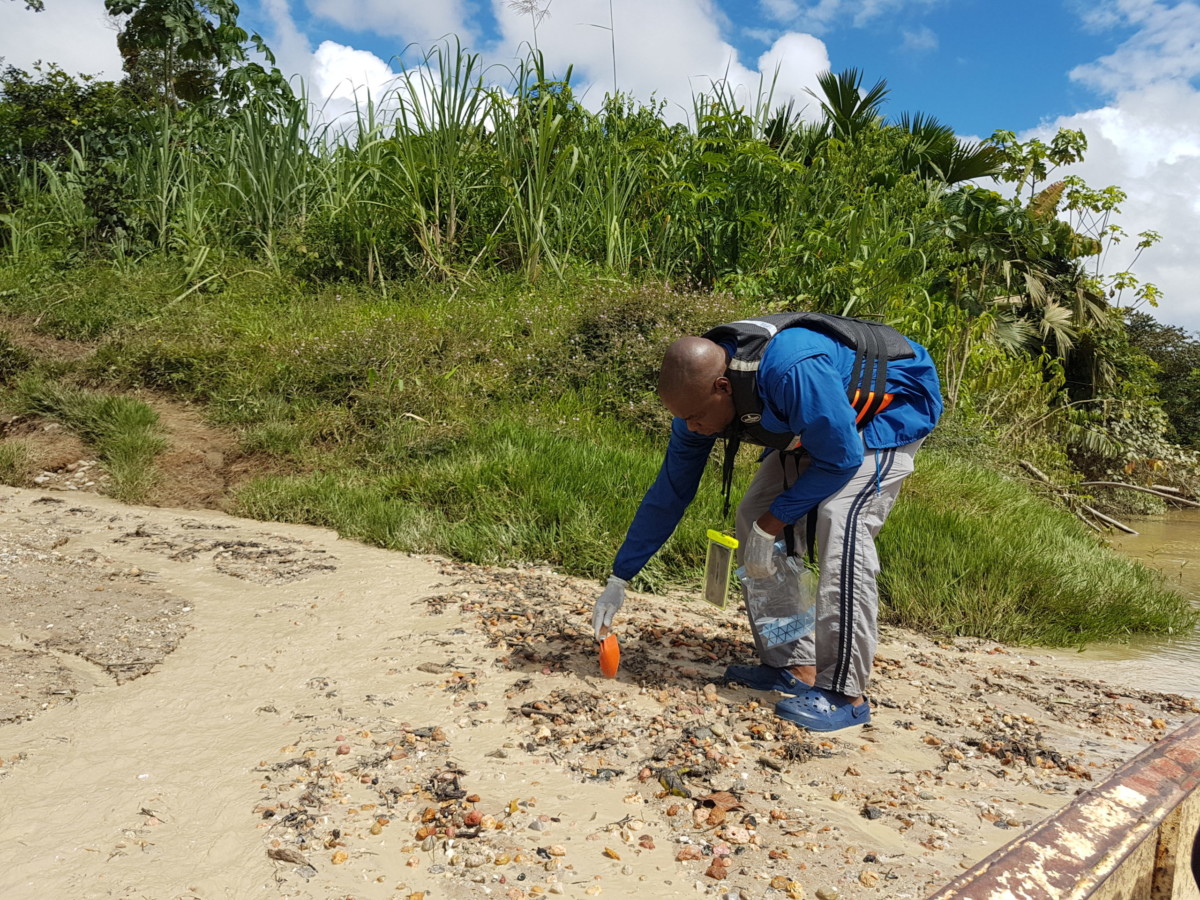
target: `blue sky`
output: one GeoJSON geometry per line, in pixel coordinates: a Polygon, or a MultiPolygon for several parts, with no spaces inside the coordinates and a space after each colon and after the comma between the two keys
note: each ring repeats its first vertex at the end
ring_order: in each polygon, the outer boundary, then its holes
{"type": "MultiPolygon", "coordinates": [[[[821,69],[859,68],[867,85],[883,77],[891,90],[885,113],[920,112],[936,116],[964,136],[985,137],[998,128],[1048,140],[1058,126],[1083,129],[1091,142],[1087,160],[1071,169],[1095,187],[1118,184],[1128,192],[1121,223],[1131,235],[1148,228],[1160,232],[1164,241],[1141,256],[1134,273],[1161,286],[1166,295],[1156,317],[1200,333],[1200,263],[1191,243],[1200,232],[1200,0],[707,0],[610,0],[552,0],[538,28],[538,43],[555,70],[574,63],[576,85],[591,106],[613,87],[609,16],[611,7],[618,87],[644,99],[653,94],[670,101],[669,114],[684,119],[692,92],[725,75],[749,98],[762,78],[777,75],[777,99],[811,103],[805,92],[821,69]]],[[[335,111],[350,103],[356,89],[384,90],[406,46],[427,46],[445,34],[456,33],[489,64],[508,65],[534,35],[529,16],[512,9],[509,0],[243,0],[243,24],[264,34],[286,72],[304,79],[312,96],[335,111]]],[[[0,55],[23,67],[39,58],[57,61],[69,70],[120,74],[113,29],[104,20],[102,0],[48,0],[45,14],[26,13],[20,0],[0,0],[0,55]]],[[[1110,271],[1125,268],[1133,252],[1120,246],[1105,265],[1110,271]]]]}
{"type": "MultiPolygon", "coordinates": [[[[713,19],[721,23],[721,34],[739,60],[750,66],[783,34],[793,29],[813,34],[825,44],[832,69],[859,68],[868,84],[883,77],[891,90],[889,112],[920,111],[937,116],[963,134],[986,136],[997,129],[1025,131],[1044,121],[1094,108],[1101,99],[1094,89],[1071,79],[1069,72],[1116,50],[1136,30],[1116,20],[1105,27],[1085,27],[1075,4],[1053,0],[944,0],[937,2],[877,3],[877,14],[848,9],[871,4],[823,4],[831,10],[823,15],[803,11],[823,6],[819,3],[773,4],[746,1],[724,0],[713,5],[713,19]],[[786,16],[793,4],[798,12],[786,16]]],[[[396,28],[372,26],[373,15],[323,15],[321,2],[291,3],[292,20],[316,47],[323,39],[369,51],[384,60],[404,56],[405,38],[396,28]]],[[[542,29],[570,30],[569,45],[592,45],[609,54],[608,23],[606,3],[579,4],[578,0],[552,0],[542,29]],[[576,13],[582,5],[600,16],[576,13]]],[[[474,48],[488,52],[506,45],[492,4],[475,3],[463,9],[474,48]]],[[[244,21],[268,33],[273,29],[269,4],[248,0],[244,5],[244,21]]],[[[636,9],[618,2],[613,6],[618,45],[624,29],[636,26],[636,9]]],[[[413,21],[410,36],[425,44],[439,29],[413,21]]],[[[698,72],[697,85],[721,71],[698,72]]],[[[685,34],[663,39],[686,41],[685,34]]],[[[626,63],[619,47],[619,63],[626,63]]]]}

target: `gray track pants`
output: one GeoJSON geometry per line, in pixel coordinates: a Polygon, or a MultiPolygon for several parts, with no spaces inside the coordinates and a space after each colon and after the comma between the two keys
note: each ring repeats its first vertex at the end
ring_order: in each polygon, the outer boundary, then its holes
{"type": "MultiPolygon", "coordinates": [[[[755,645],[762,663],[773,667],[817,666],[816,686],[852,696],[863,694],[868,684],[878,640],[878,558],[874,540],[887,517],[904,480],[913,470],[913,458],[922,440],[897,448],[877,451],[866,449],[863,465],[840,491],[819,504],[816,534],[819,574],[815,631],[795,641],[767,648],[751,622],[755,645]]],[[[767,511],[786,483],[791,485],[809,464],[809,458],[782,457],[777,451],[765,458],[737,509],[736,534],[747,534],[756,520],[767,511]]],[[[795,527],[796,554],[805,553],[805,523],[802,519],[795,527]]]]}

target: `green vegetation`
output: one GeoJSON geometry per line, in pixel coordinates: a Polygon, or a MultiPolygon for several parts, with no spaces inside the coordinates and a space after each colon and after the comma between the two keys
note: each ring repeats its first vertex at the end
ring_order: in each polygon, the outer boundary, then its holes
{"type": "Polygon", "coordinates": [[[880,550],[884,563],[881,584],[890,601],[884,618],[929,633],[985,635],[996,640],[1064,646],[1118,638],[1137,632],[1171,632],[1185,624],[1178,601],[1155,574],[1115,555],[1097,552],[1096,542],[1070,513],[985,466],[934,451],[925,454],[881,536],[880,550]]]}
{"type": "MultiPolygon", "coordinates": [[[[541,559],[572,573],[602,576],[661,457],[668,422],[652,391],[662,348],[674,337],[757,312],[799,308],[885,318],[932,350],[942,373],[949,411],[882,538],[890,619],[929,630],[1053,644],[1188,627],[1193,614],[1150,573],[1109,553],[1077,519],[1020,478],[1017,460],[1028,460],[1065,486],[1099,475],[1196,487],[1196,456],[1171,443],[1171,417],[1156,379],[1168,367],[1135,344],[1110,296],[1153,304],[1156,292],[1129,273],[1098,272],[1096,255],[1115,241],[1119,194],[1048,176],[1086,151],[1081,133],[1023,145],[1004,131],[982,146],[959,143],[951,129],[922,115],[883,116],[884,83],[864,90],[857,71],[823,76],[815,123],[764,96],[745,109],[721,83],[696,98],[689,126],[669,123],[662,108],[612,96],[592,112],[533,53],[500,88],[485,80],[477,57],[442,45],[385,97],[363,102],[347,127],[314,128],[305,105],[236,51],[232,3],[161,29],[155,17],[179,1],[134,3],[145,27],[122,38],[148,47],[121,86],[72,81],[60,73],[0,75],[0,311],[44,334],[92,343],[96,352],[78,361],[50,360],[0,340],[0,399],[7,408],[57,417],[99,449],[125,498],[143,493],[162,442],[150,410],[119,393],[147,389],[192,399],[283,472],[248,484],[235,499],[247,515],[321,524],[386,547],[440,552],[483,563],[541,559]],[[1014,185],[1014,199],[969,183],[991,174],[1014,185]],[[124,102],[116,130],[94,98],[124,102]]],[[[696,578],[705,528],[720,521],[717,476],[711,470],[683,526],[643,575],[643,587],[696,578]]],[[[754,466],[747,452],[737,475],[744,481],[754,466]]]]}
{"type": "Polygon", "coordinates": [[[154,481],[153,458],[166,449],[166,442],[159,434],[157,414],[143,402],[129,397],[109,395],[47,382],[35,377],[18,382],[9,399],[18,412],[54,418],[74,431],[97,451],[113,481],[112,495],[119,499],[134,502],[142,500],[154,481]]]}
{"type": "Polygon", "coordinates": [[[0,444],[0,483],[15,486],[24,486],[30,473],[29,468],[28,450],[22,443],[8,441],[0,444]]]}

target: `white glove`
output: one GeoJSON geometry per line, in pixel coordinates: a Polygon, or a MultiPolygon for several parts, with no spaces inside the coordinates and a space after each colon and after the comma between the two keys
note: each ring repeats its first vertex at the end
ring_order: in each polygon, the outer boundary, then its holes
{"type": "Polygon", "coordinates": [[[752,578],[768,577],[776,573],[776,568],[773,557],[776,538],[768,533],[755,523],[743,546],[743,565],[746,575],[752,578]]]}
{"type": "Polygon", "coordinates": [[[605,636],[601,634],[602,629],[610,628],[614,615],[623,606],[627,581],[611,574],[603,591],[595,603],[592,620],[596,640],[600,640],[605,636]]]}

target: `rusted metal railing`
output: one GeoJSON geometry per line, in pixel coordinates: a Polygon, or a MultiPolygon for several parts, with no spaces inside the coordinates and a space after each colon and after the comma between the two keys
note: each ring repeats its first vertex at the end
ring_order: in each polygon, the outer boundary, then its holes
{"type": "Polygon", "coordinates": [[[1200,720],[1199,716],[1168,735],[1117,770],[1107,781],[1082,795],[1047,820],[988,857],[935,894],[929,900],[1175,900],[1200,900],[1200,720]]]}

